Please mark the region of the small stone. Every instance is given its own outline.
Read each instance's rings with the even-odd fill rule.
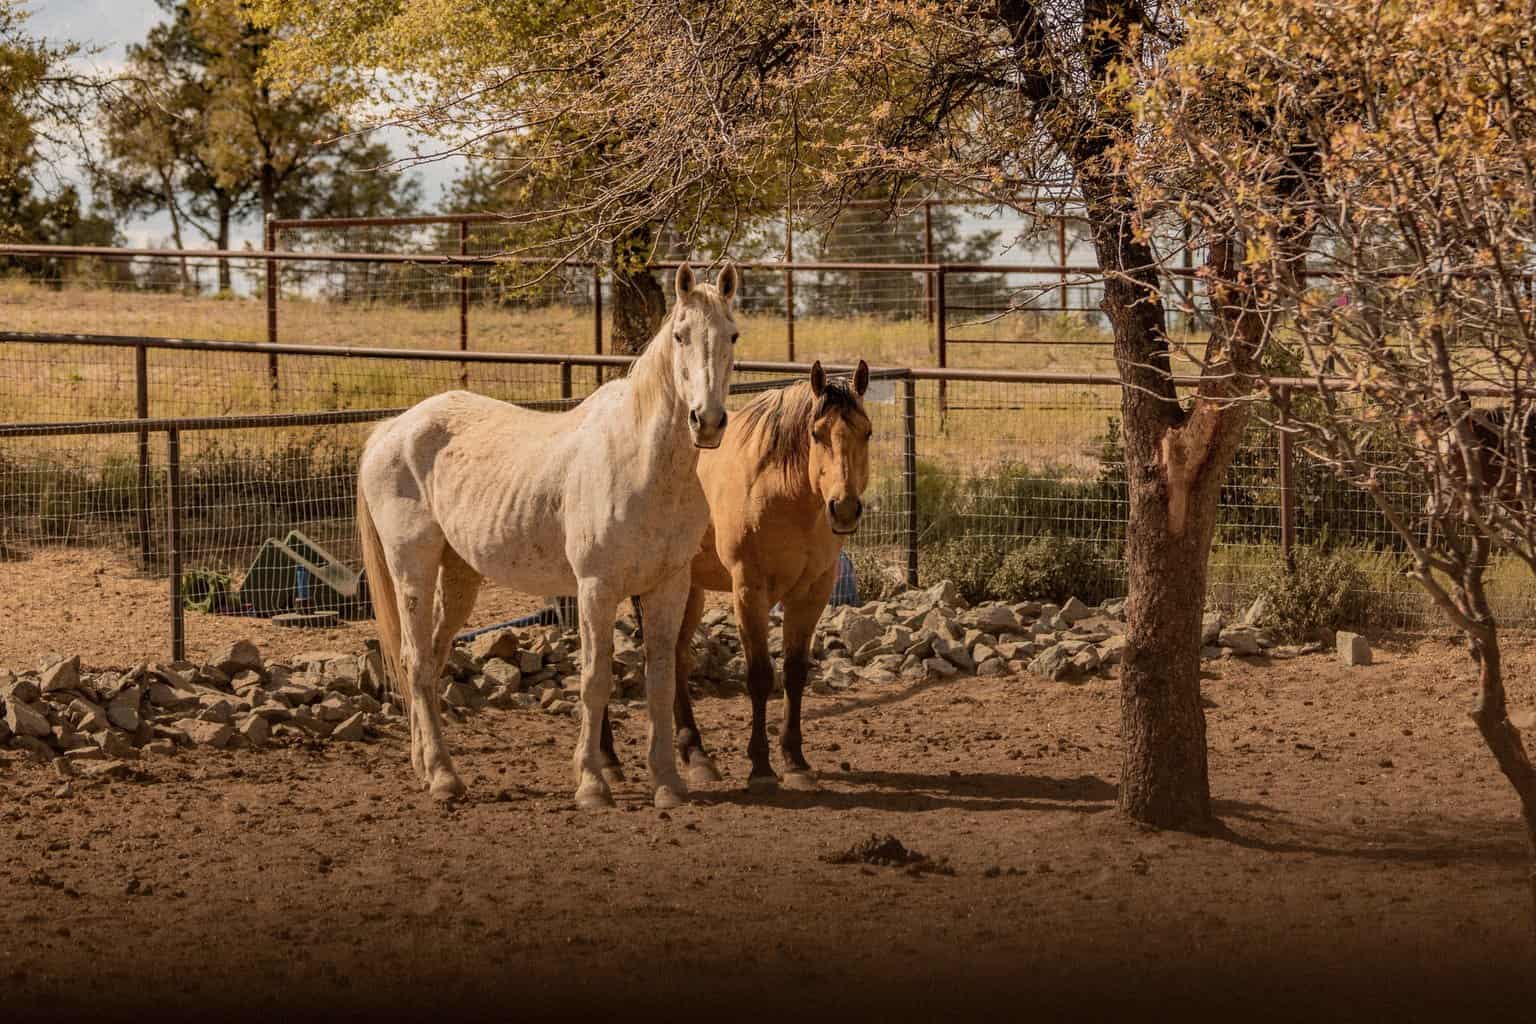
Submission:
[[[1072,656],[1065,643],[1057,643],[1041,651],[1030,663],[1029,668],[1031,672],[1048,680],[1059,681],[1067,678],[1076,670]]]
[[[226,677],[232,677],[243,671],[251,671],[260,672],[263,667],[263,659],[259,649],[253,642],[247,639],[242,639],[236,641],[214,658],[210,659],[208,666],[216,669]]]
[[[234,730],[230,725],[222,723],[196,720],[187,720],[181,723],[181,728],[193,744],[221,749],[227,746],[234,734]]]
[[[39,687],[43,694],[79,689],[81,684],[80,677],[80,660],[78,656],[72,656],[53,663],[44,669],[41,675]]]
[[[1059,612],[1060,617],[1069,625],[1073,624],[1094,614],[1093,610],[1078,598],[1074,596],[1068,599]]]
[[[1007,675],[1007,663],[1000,657],[994,656],[982,661],[977,665],[976,674],[981,677]]]
[[[972,614],[971,621],[979,629],[996,634],[1007,632],[1017,632],[1020,628],[1018,618],[1012,609],[1006,605],[998,604],[980,605]]]
[[[139,707],[142,691],[137,685],[129,685],[122,688],[107,705],[106,714],[111,724],[126,731],[132,732],[137,730],[140,724]]]
[[[264,746],[270,736],[271,725],[266,718],[254,713],[242,718],[236,725],[236,731],[244,740],[254,747]]]
[[[521,673],[526,676],[540,672],[543,667],[543,654],[530,650],[519,651],[517,658],[517,665]]]
[[[13,700],[26,704],[33,703],[40,699],[42,692],[36,681],[24,677],[13,679],[2,692],[8,701]]]
[[[15,737],[52,737],[52,727],[45,713],[38,707],[21,701],[13,697],[6,701],[5,723]]]
[[[101,751],[111,758],[118,759],[130,759],[138,757],[138,751],[121,733],[111,730],[106,730],[96,734],[93,738]]]
[[[934,676],[947,677],[957,675],[960,670],[945,658],[935,656],[923,660],[922,664],[928,673]]]
[[[140,749],[141,754],[165,757],[174,755],[176,748],[176,743],[167,737],[150,741]]]
[[[1372,664],[1372,651],[1366,639],[1362,636],[1353,632],[1339,631],[1336,636],[1336,646],[1340,662],[1346,666],[1365,666]]]
[[[348,742],[362,742],[365,737],[365,717],[363,713],[357,713],[338,724],[331,734],[330,738],[335,741]]]
[[[1242,623],[1249,626],[1257,627],[1262,626],[1271,613],[1272,607],[1268,597],[1260,594],[1250,605],[1242,618]]]
[[[485,661],[482,668],[483,675],[494,686],[504,686],[516,689],[520,687],[522,682],[522,671],[518,666],[500,657],[492,657]],[[516,656],[517,651],[509,652],[510,656]]]
[[[482,634],[469,641],[469,649],[472,656],[482,663],[495,659],[509,659],[517,655],[521,648],[520,637],[509,628],[488,633]]]
[[[481,698],[477,691],[466,683],[456,682],[449,685],[443,692],[443,702],[449,706],[456,708],[473,708]]]
[[[1218,636],[1219,645],[1228,649],[1236,656],[1255,656],[1262,652],[1256,629],[1246,626],[1236,626],[1223,629]]]
[[[857,651],[865,645],[880,638],[882,631],[876,620],[872,617],[848,611],[843,617],[839,634],[850,651]]]
[[[935,605],[948,608],[957,607],[962,604],[958,587],[953,581],[945,579],[927,588],[923,593],[925,600]]]

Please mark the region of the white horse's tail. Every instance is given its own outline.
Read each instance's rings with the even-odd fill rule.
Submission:
[[[410,716],[411,701],[405,696],[401,668],[401,624],[395,586],[363,489],[360,485],[357,492],[357,522],[360,535],[363,558],[373,607],[384,668],[383,694],[394,696],[401,706],[405,715]]]

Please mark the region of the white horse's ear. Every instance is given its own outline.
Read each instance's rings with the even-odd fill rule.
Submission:
[[[677,269],[675,277],[675,289],[676,297],[680,301],[691,293],[695,285],[695,277],[690,265],[685,261]]]
[[[854,377],[853,384],[856,392],[859,396],[863,396],[867,389],[869,381],[869,368],[865,360],[861,359],[858,364]]]
[[[727,261],[722,268],[717,279],[717,288],[722,299],[727,302],[731,302],[736,295],[739,285],[739,274],[733,262]]]
[[[821,364],[818,360],[813,363],[810,375],[810,381],[814,396],[819,398],[824,392],[826,385],[826,374]]]

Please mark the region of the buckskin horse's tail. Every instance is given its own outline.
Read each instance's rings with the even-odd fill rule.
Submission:
[[[384,670],[383,692],[394,696],[409,719],[411,702],[404,690],[400,662],[401,640],[401,622],[394,581],[362,487],[360,482],[357,492],[357,521],[363,557],[376,623]]]

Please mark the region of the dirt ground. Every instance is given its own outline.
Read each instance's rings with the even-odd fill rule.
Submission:
[[[38,548],[22,560],[0,562],[0,613],[5,623],[0,632],[0,668],[37,668],[39,659],[52,654],[79,654],[86,665],[100,668],[129,666],[140,661],[170,661],[170,596],[167,581],[147,576],[125,555],[101,548]],[[186,656],[195,662],[239,639],[254,640],[270,661],[315,650],[356,651],[373,635],[371,623],[342,622],[334,629],[314,630],[276,627],[269,620],[186,612]],[[468,626],[487,625],[508,621],[543,607],[548,602],[488,585],[483,591]]]
[[[1212,784],[1222,828],[1207,836],[1137,829],[1115,813],[1119,718],[1115,681],[1065,685],[1031,678],[965,679],[808,697],[807,753],[823,775],[819,794],[746,794],[746,699],[701,699],[698,712],[728,780],[697,789],[689,806],[658,815],[638,780],[620,789],[618,810],[582,814],[571,801],[569,763],[576,723],[532,712],[487,712],[449,729],[471,797],[446,810],[413,788],[401,734],[366,745],[191,753],[145,763],[134,781],[76,782],[67,796],[52,769],[0,751],[0,996],[8,1019],[338,1017],[472,1019],[951,1019],[1149,1018],[1446,1020],[1496,1008],[1528,1020],[1536,988],[1526,855],[1515,800],[1467,720],[1472,672],[1460,649],[1429,643],[1380,651],[1377,666],[1347,670],[1325,656],[1271,664],[1219,663],[1206,682]],[[951,875],[824,860],[877,832],[952,867]],[[631,779],[642,778],[644,715],[616,723]],[[1536,650],[1513,651],[1509,663],[1520,706],[1531,706]]]

